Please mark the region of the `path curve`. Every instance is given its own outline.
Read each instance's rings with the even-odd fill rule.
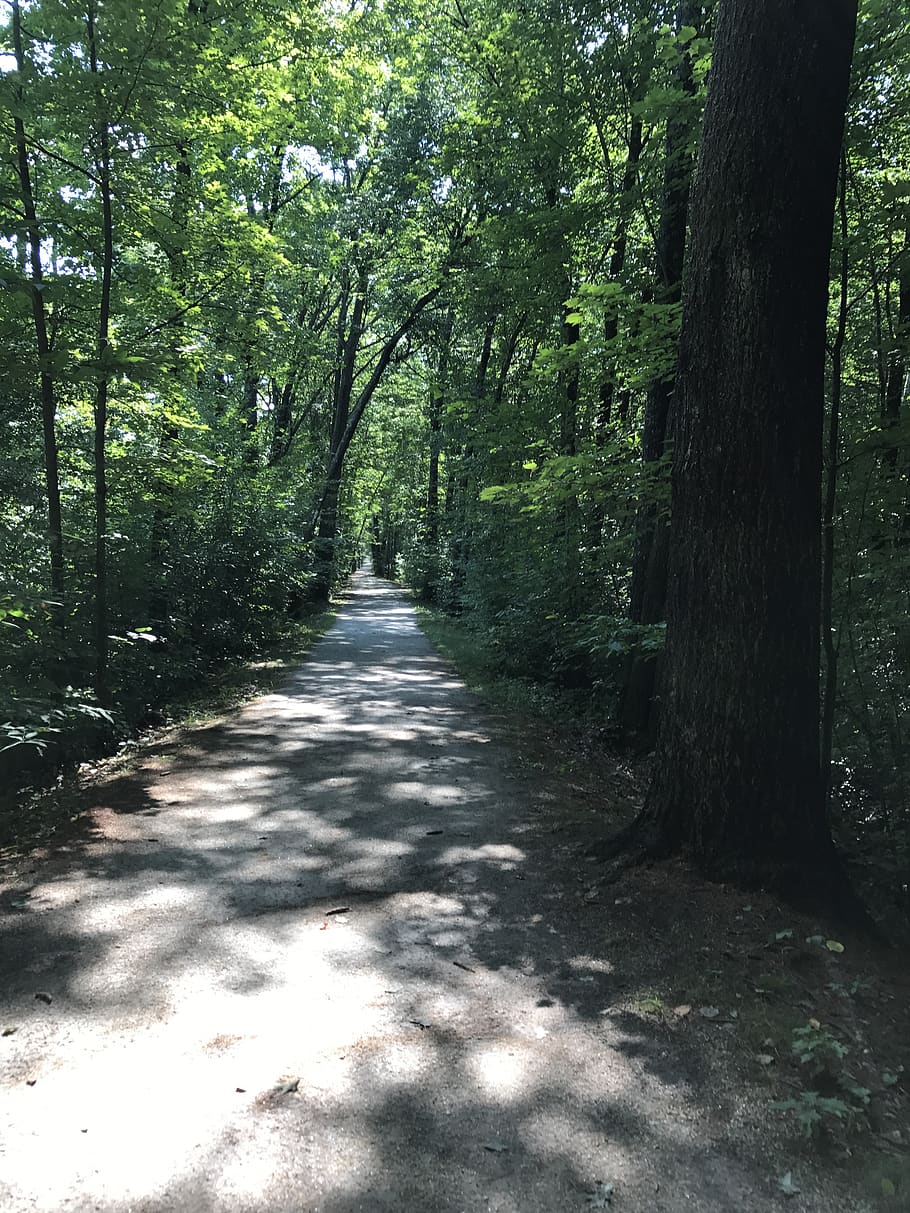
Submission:
[[[350,1213],[567,1212],[608,1207],[608,1185],[615,1185],[617,1209],[646,1212],[778,1208],[766,1182],[717,1145],[719,1125],[669,1059],[665,1042],[648,1038],[612,1009],[620,982],[610,961],[608,926],[598,910],[583,942],[573,934],[582,898],[551,880],[555,855],[544,790],[534,788],[480,708],[417,628],[412,608],[387,584],[360,573],[338,621],[287,685],[227,718],[157,748],[136,770],[96,789],[95,836],[0,898],[0,1028],[16,1029],[0,1040],[0,1207],[7,1213],[100,1210],[110,1213]]]

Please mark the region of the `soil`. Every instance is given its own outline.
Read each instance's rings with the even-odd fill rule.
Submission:
[[[129,769],[108,767],[83,785],[81,830],[9,868],[0,897],[0,1208],[18,1211],[395,1213],[547,1213],[610,1208],[631,1213],[726,1213],[741,1210],[841,1213],[910,1208],[908,1088],[910,987],[904,957],[831,932],[767,897],[709,885],[678,864],[639,869],[610,884],[589,854],[591,839],[627,818],[638,796],[635,773],[602,760],[577,777],[555,737],[489,712],[419,632],[412,609],[391,585],[360,573],[334,626],[286,684],[215,723],[174,734],[141,751]],[[771,1105],[811,1089],[833,1098],[847,1080],[866,1091],[847,1120],[828,1115],[819,1136],[803,1142],[794,1116]],[[793,1029],[808,1028],[849,1052],[815,1077],[792,1055]]]

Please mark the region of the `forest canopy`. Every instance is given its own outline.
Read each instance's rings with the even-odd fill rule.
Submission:
[[[504,673],[559,689],[590,724],[675,762],[692,739],[668,740],[667,713],[738,715],[681,695],[664,668],[683,669],[679,636],[705,640],[685,658],[696,673],[720,644],[719,620],[682,604],[680,585],[704,585],[704,560],[723,574],[727,664],[723,695],[750,717],[755,671],[801,667],[804,691],[760,709],[805,724],[810,793],[784,762],[781,773],[848,847],[888,854],[896,896],[910,855],[906,722],[910,665],[910,437],[907,426],[910,337],[910,17],[889,0],[861,0],[854,39],[851,5],[745,3],[438,0],[301,4],[278,0],[8,0],[1,15],[0,362],[0,758],[7,779],[103,730],[125,730],[224,662],[257,652],[332,593],[361,556],[485,638]],[[736,225],[751,268],[730,297],[752,342],[740,361],[756,386],[773,360],[810,366],[768,425],[728,378],[711,413],[692,361],[715,365],[694,327],[697,300],[724,296],[709,259]],[[674,441],[692,442],[696,417],[748,491],[736,542],[712,542],[684,569],[689,531],[739,517],[722,467],[687,497]],[[794,632],[787,601],[756,622],[755,595],[776,603],[776,573],[747,536],[758,519],[774,551],[791,531],[790,572],[813,565],[819,580],[788,592],[807,622]],[[793,72],[844,88],[814,128]],[[726,772],[746,753],[755,770],[778,761],[719,724]],[[738,62],[752,9],[769,70]],[[806,516],[789,514],[780,469],[795,463]],[[704,317],[733,373],[738,361],[722,333],[729,307]],[[802,292],[818,312],[816,409],[813,333],[801,337]],[[793,280],[764,293],[757,266],[777,275],[787,249]],[[841,38],[804,54],[815,23]],[[811,198],[800,182],[829,173],[831,189]],[[775,629],[793,642],[775,666]],[[750,674],[733,652],[744,652],[758,645]],[[669,587],[672,647],[664,658]],[[787,314],[775,333],[760,320]],[[745,114],[729,138],[720,124]]]

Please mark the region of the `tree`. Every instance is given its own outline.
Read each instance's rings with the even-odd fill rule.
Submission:
[[[781,885],[794,893],[810,887],[832,900],[842,892],[842,879],[824,813],[819,747],[820,500],[826,301],[834,201],[856,19],[854,0],[812,0],[797,7],[783,0],[722,0],[692,206],[691,254],[685,283],[673,475],[668,636],[655,774],[636,834],[651,852],[685,851],[712,875]]]
[[[689,48],[704,20],[704,7],[700,0],[681,0],[677,14],[677,33],[687,35],[686,43],[681,47],[676,72],[676,101],[666,120],[664,164],[657,246],[658,300],[676,305],[681,297],[695,129],[698,117],[697,91]],[[668,549],[668,521],[655,499],[646,497],[638,511],[630,593],[630,619],[637,624],[656,624],[665,616]],[[623,727],[632,735],[649,736],[655,723],[654,690],[658,659],[654,654],[633,653],[623,685],[621,712]],[[675,368],[660,376],[649,386],[643,417],[641,447],[642,461],[647,468],[660,465],[666,454]]]
[[[62,598],[64,590],[64,559],[56,426],[57,400],[55,383],[51,367],[51,347],[44,293],[45,288],[41,246],[42,236],[36,209],[27,137],[21,110],[24,99],[23,82],[26,75],[19,0],[13,0],[11,11],[11,29],[18,82],[15,95],[14,134],[23,224],[19,238],[28,249],[27,261],[30,277],[30,295],[39,370],[50,567],[50,589],[55,597]]]

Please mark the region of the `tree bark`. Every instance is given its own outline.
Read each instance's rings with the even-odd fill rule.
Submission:
[[[51,352],[44,295],[44,282],[41,252],[41,232],[37,216],[24,123],[21,117],[14,116],[14,131],[20,194],[25,222],[25,235],[28,245],[28,266],[31,283],[30,295],[39,371],[47,513],[48,540],[51,594],[60,601],[64,592],[64,568],[61,505],[56,428],[56,387],[50,363]],[[12,0],[12,32],[17,72],[21,81],[24,77],[25,65],[19,0]],[[24,90],[20,82],[17,91],[19,99],[23,100]],[[64,618],[61,605],[60,621]]]
[[[632,201],[638,175],[638,166],[643,147],[643,126],[641,118],[633,113],[621,184],[621,190],[609,264],[609,281],[620,284],[623,275],[628,245],[628,232]],[[607,353],[607,364],[600,388],[596,436],[597,445],[602,446],[607,438],[613,419],[617,359],[612,349],[618,334],[619,306],[614,304],[607,310],[604,320],[604,340]]]
[[[831,395],[829,411],[828,440],[823,502],[823,564],[821,610],[822,643],[825,660],[825,674],[823,690],[821,738],[821,768],[824,786],[826,816],[830,810],[833,740],[838,679],[839,647],[835,633],[834,618],[835,519],[840,451],[840,428],[843,390],[843,358],[847,332],[849,271],[849,235],[846,191],[847,185],[847,163],[845,153],[842,157],[838,211],[840,244],[837,324],[831,351]]]
[[[338,505],[343,469],[344,453],[341,448],[349,420],[356,359],[364,330],[367,283],[366,274],[361,271],[354,294],[349,327],[347,321],[350,305],[350,291],[345,291],[339,315],[338,342],[338,358],[333,387],[333,408],[327,460],[326,484],[321,503],[315,548],[315,580],[313,584],[313,595],[319,601],[327,601],[333,581],[338,524]]]
[[[636,832],[651,854],[684,851],[709,875],[752,883],[767,883],[832,904],[846,888],[826,823],[819,751],[819,606],[821,594],[821,466],[827,290],[836,181],[856,20],[856,0],[721,0],[703,134],[692,201],[692,249],[685,282],[673,478],[667,650],[655,774]]]
[[[904,244],[898,272],[898,310],[895,323],[892,346],[889,352],[884,407],[883,413],[886,426],[893,427],[899,422],[905,391],[907,373],[908,351],[910,347],[910,226],[904,235]]]
[[[166,417],[162,424],[157,457],[161,468],[158,486],[158,500],[152,518],[149,549],[151,569],[155,572],[149,602],[149,617],[159,631],[167,631],[171,611],[170,590],[172,565],[168,542],[168,533],[174,511],[174,482],[170,466],[177,452],[180,428]],[[188,237],[192,174],[189,143],[182,139],[177,143],[171,216],[176,235],[168,256],[171,285],[183,302],[189,286],[186,248]],[[185,314],[181,314],[174,324],[173,347],[178,351],[184,339]],[[182,375],[179,359],[175,358],[172,375],[179,393]]]
[[[100,76],[97,48],[94,2],[87,5],[86,26],[90,68],[93,80],[96,106],[97,176],[101,204],[102,240],[99,311],[96,350],[98,373],[93,411],[94,422],[95,580],[95,693],[99,703],[106,704],[110,698],[109,675],[109,642],[107,544],[107,516],[108,496],[106,454],[106,435],[110,376],[106,364],[110,351],[110,325],[114,250],[111,178],[111,139]]]
[[[459,474],[452,492],[454,514],[451,529],[451,561],[450,608],[459,611],[463,608],[463,594],[473,541],[472,514],[470,500],[476,455],[473,442],[468,439],[461,453]],[[471,394],[475,409],[479,410],[486,395],[488,378],[498,318],[495,313],[487,319],[476,373]],[[494,403],[501,403],[508,371],[508,363],[504,358],[495,391]],[[516,329],[515,342],[519,338]]]
[[[449,308],[441,336],[442,340],[436,377],[430,380],[428,398],[429,441],[428,480],[426,506],[425,543],[429,555],[435,553],[439,538],[439,472],[442,441],[442,422],[445,406],[449,350],[454,322],[453,310]],[[437,587],[431,574],[426,587],[426,592],[431,601],[435,596]]]
[[[365,318],[365,291],[358,292],[339,377],[336,381],[336,399],[324,485],[311,525],[303,532],[304,543],[316,538],[315,553],[316,576],[311,590],[315,601],[326,601],[330,592],[337,531],[337,507],[345,457],[362,418],[398,347],[421,315],[436,299],[443,289],[441,283],[423,294],[414,304],[403,322],[385,341],[368,380],[352,405],[355,362]]]
[[[679,303],[681,296],[689,198],[693,167],[693,148],[696,114],[692,103],[679,106],[667,120],[662,191],[656,252],[658,277],[655,301],[667,304]],[[666,605],[667,563],[669,552],[669,520],[654,499],[645,499],[637,512],[629,616],[634,623],[656,624],[664,620]],[[636,653],[631,656],[627,666],[620,709],[623,728],[628,735],[652,742],[655,722],[654,693],[659,661],[655,655]],[[652,382],[647,393],[643,425],[641,456],[645,472],[658,466],[667,448],[674,375]],[[703,4],[682,0],[677,13],[677,31],[687,26],[700,30],[704,20]],[[682,55],[676,72],[676,85],[691,98],[696,90],[689,50]]]

